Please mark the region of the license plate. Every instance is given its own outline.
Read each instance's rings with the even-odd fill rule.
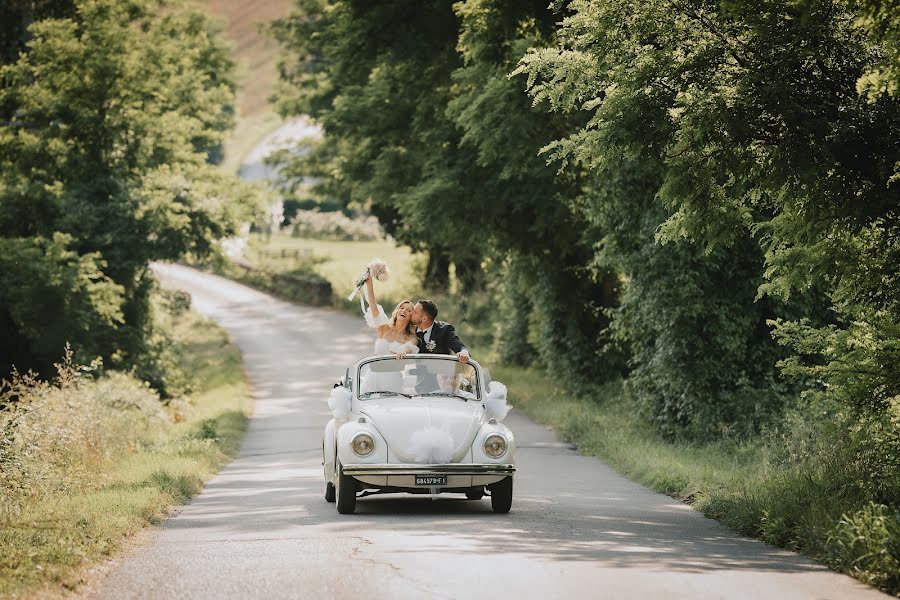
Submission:
[[[432,486],[447,485],[447,475],[415,475],[415,485],[420,486]]]

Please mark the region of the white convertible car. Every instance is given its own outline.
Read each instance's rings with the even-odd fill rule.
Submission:
[[[418,494],[461,493],[473,501],[489,493],[493,512],[506,513],[511,509],[516,458],[516,446],[512,432],[501,422],[511,407],[506,402],[506,388],[500,382],[490,382],[488,373],[474,359],[465,364],[448,355],[409,355],[402,358],[391,356],[371,356],[359,361],[332,391],[329,403],[333,416],[325,428],[323,447],[325,500],[336,503],[339,513],[354,513],[357,499],[370,494],[404,492]]]

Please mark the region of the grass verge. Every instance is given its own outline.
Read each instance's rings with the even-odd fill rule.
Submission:
[[[187,311],[175,322],[174,335],[182,342],[186,373],[192,374],[192,398],[163,407],[154,393],[130,376],[114,373],[96,380],[74,380],[62,386],[37,386],[13,428],[3,430],[4,496],[0,506],[0,596],[19,598],[53,595],[76,588],[82,581],[83,567],[118,551],[125,539],[147,525],[162,521],[173,507],[186,501],[237,452],[252,404],[240,357],[222,329]]]
[[[540,370],[500,366],[492,368],[493,378],[508,384],[511,403],[535,420],[552,426],[563,438],[576,444],[582,453],[601,458],[621,474],[652,489],[687,502],[701,512],[740,533],[782,547],[801,552],[833,568],[895,595],[900,595],[900,512],[897,508],[872,503],[852,492],[858,474],[833,437],[815,440],[821,446],[799,455],[790,449],[808,424],[785,429],[779,438],[763,435],[749,442],[724,441],[702,444],[671,442],[661,439],[649,424],[635,416],[622,382],[611,383],[594,391],[589,398],[579,398],[565,392]],[[818,438],[824,429],[815,426],[811,438]]]

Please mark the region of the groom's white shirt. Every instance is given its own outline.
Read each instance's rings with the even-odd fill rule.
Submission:
[[[428,328],[424,330],[420,328],[417,327],[417,332],[424,332],[423,339],[424,342],[427,343],[430,341],[432,331],[434,324],[433,322],[432,325],[428,327]]]

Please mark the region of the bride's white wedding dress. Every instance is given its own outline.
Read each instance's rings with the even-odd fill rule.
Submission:
[[[371,369],[360,383],[361,394],[371,391],[390,391],[403,392],[403,373],[399,371],[380,372]],[[403,342],[391,341],[381,337],[375,340],[373,355],[380,355],[400,353],[415,354],[419,352],[418,345],[414,342],[409,341]],[[374,318],[370,306],[364,314],[367,325],[372,328],[376,329],[381,326],[390,325],[390,320],[382,307],[378,304],[379,316]]]

